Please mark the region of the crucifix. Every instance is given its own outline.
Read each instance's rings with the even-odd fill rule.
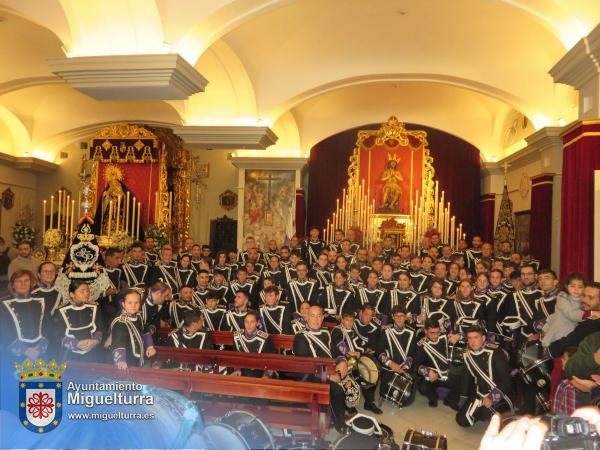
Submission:
[[[277,177],[273,177],[272,172],[268,172],[268,175],[263,177],[257,177],[256,179],[259,181],[267,181],[267,199],[264,219],[265,225],[272,225],[273,221],[273,216],[271,210],[271,202],[272,186],[272,182],[281,179]]]

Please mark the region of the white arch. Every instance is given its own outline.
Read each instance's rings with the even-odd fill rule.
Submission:
[[[24,152],[30,151],[31,141],[29,132],[24,124],[17,116],[4,106],[0,105],[0,119],[6,126],[9,131],[13,146],[12,150],[12,154],[16,156],[22,156]]]

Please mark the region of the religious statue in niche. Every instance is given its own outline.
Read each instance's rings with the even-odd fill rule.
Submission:
[[[227,190],[220,194],[219,199],[221,207],[229,211],[230,210],[234,208],[237,204],[237,194],[230,190]]]
[[[108,165],[104,172],[104,177],[106,181],[106,186],[102,194],[100,208],[97,209],[95,221],[101,223],[101,235],[107,236],[116,230],[117,223],[124,224],[126,215],[125,199],[128,191],[126,187],[123,183],[124,176],[121,169],[115,165]]]
[[[381,175],[380,180],[383,184],[382,193],[382,210],[399,211],[399,207],[400,199],[402,195],[402,190],[401,185],[403,178],[399,170],[397,170],[397,166],[400,159],[399,157],[393,154],[388,154],[388,160],[386,168]]]

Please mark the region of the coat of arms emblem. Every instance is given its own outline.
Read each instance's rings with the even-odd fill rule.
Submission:
[[[35,363],[28,359],[22,364],[16,364],[16,369],[19,376],[19,417],[22,424],[29,430],[36,433],[45,433],[53,430],[60,424],[62,417],[62,373],[66,368],[66,363],[58,364],[54,359],[47,363],[42,359],[38,359]]]

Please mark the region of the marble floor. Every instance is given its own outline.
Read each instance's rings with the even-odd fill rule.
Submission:
[[[434,408],[429,407],[426,398],[417,394],[414,403],[409,407],[400,410],[392,405],[389,401],[385,401],[381,407],[384,412],[382,416],[375,416],[380,422],[390,427],[394,432],[394,440],[401,446],[406,431],[411,428],[433,432],[437,434],[444,434],[448,437],[448,450],[477,450],[482,436],[488,424],[479,421],[473,428],[462,428],[455,421],[455,411],[445,405],[440,401],[438,407]],[[357,408],[359,412],[371,415],[368,411]]]

